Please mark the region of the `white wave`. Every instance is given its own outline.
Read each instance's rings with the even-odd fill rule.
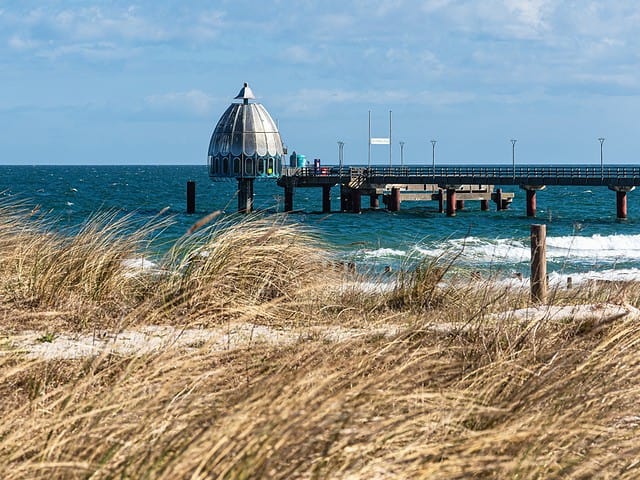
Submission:
[[[132,258],[126,259],[122,261],[122,265],[127,269],[127,275],[132,277],[138,274],[143,273],[151,273],[158,274],[162,271],[156,263],[146,259],[143,257],[138,258]]]
[[[560,272],[551,272],[548,276],[548,282],[549,288],[566,288],[570,277],[572,286],[577,286],[594,281],[640,281],[640,269],[631,268],[629,269],[611,269],[568,274]],[[530,286],[530,277],[525,277],[519,278],[515,277],[507,278],[496,281],[501,286],[515,288],[524,288],[528,289]]]
[[[640,235],[613,235],[605,236],[598,234],[589,237],[577,236],[547,237],[547,258],[553,260],[560,260],[564,258],[588,259],[592,261],[605,260],[609,261],[632,260],[640,260]],[[435,245],[419,245],[413,248],[418,254],[428,257],[436,258],[445,256],[458,255],[462,261],[486,263],[504,262],[515,263],[528,262],[530,258],[530,246],[528,242],[511,239],[483,239],[475,237],[469,237],[465,239],[450,239]]]
[[[372,258],[395,257],[399,257],[406,256],[406,252],[402,250],[393,249],[389,248],[382,248],[374,250],[365,250],[361,252],[366,256]]]
[[[419,246],[414,247],[416,252],[422,255],[435,258],[454,255],[460,255],[462,260],[480,262],[509,261],[507,262],[517,263],[529,260],[530,252],[530,247],[517,240],[509,239],[501,239],[491,240],[474,237],[469,237],[465,239],[449,239],[436,246],[431,247]]]
[[[577,236],[555,237],[546,238],[548,247],[547,256],[554,257],[577,257],[599,259],[640,259],[640,235],[615,235],[603,236],[598,234],[588,237]]]
[[[571,277],[574,285],[596,280],[605,281],[640,281],[640,269],[631,268],[629,269],[611,269],[566,275],[562,275],[556,274],[550,277],[550,285],[554,280],[556,284],[565,285],[567,277]],[[556,279],[557,276],[560,280]]]

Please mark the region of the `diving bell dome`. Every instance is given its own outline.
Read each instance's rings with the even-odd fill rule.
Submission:
[[[277,126],[263,105],[259,103],[248,103],[255,97],[248,84],[246,82],[235,99],[241,102],[231,104],[221,116],[212,134],[209,146],[208,155],[209,174],[211,178],[231,177],[238,178],[247,178],[264,177],[271,178],[280,176],[283,151],[283,144]]]

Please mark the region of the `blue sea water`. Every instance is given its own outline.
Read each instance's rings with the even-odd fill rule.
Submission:
[[[439,213],[435,202],[403,202],[400,212],[365,210],[360,214],[339,213],[339,188],[332,189],[332,208],[337,213],[321,214],[321,189],[296,189],[294,203],[296,212],[288,215],[288,220],[313,230],[332,247],[338,258],[381,271],[388,265],[395,269],[409,267],[424,258],[457,256],[456,266],[508,278],[518,273],[528,276],[530,254],[529,235],[531,223],[547,224],[548,268],[554,278],[569,275],[580,278],[640,279],[640,191],[628,194],[629,219],[615,219],[615,193],[603,187],[548,187],[537,194],[537,219],[526,218],[524,191],[511,186],[503,186],[504,191],[512,191],[517,195],[509,210],[496,212],[494,203],[490,212],[480,212],[479,202],[466,202],[466,208],[451,218]],[[28,208],[36,208],[55,221],[62,231],[71,231],[97,211],[115,210],[141,221],[150,220],[157,216],[171,216],[174,224],[162,232],[157,253],[185,233],[194,222],[212,211],[219,210],[234,216],[237,206],[236,181],[213,182],[208,178],[206,165],[198,166],[0,166],[0,191],[6,202],[21,202]],[[255,207],[269,215],[282,214],[283,190],[272,181],[255,181]],[[189,179],[196,182],[196,215],[186,215],[186,183]]]

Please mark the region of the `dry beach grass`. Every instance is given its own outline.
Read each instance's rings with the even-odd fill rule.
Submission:
[[[0,306],[2,313],[0,344],[0,478],[636,478],[639,472],[640,326],[635,308],[640,302],[640,286],[629,284],[610,289],[585,285],[574,290],[553,292],[550,306],[528,316],[528,292],[452,273],[452,265],[433,262],[406,274],[395,289],[368,291],[353,287],[353,279],[334,266],[326,248],[299,228],[273,218],[223,221],[206,225],[180,240],[156,268],[143,268],[134,274],[127,260],[144,256],[145,241],[162,223],[132,227],[130,221],[107,214],[92,218],[75,236],[64,236],[14,206],[4,206],[0,216]],[[250,332],[232,344],[218,343],[219,337],[167,342],[158,348],[123,351],[99,349],[84,357],[48,359],[32,355],[16,339],[26,331],[34,331],[39,343],[51,343],[62,335],[102,337],[158,327],[176,332]],[[552,306],[591,305],[586,309],[554,310]],[[275,331],[287,341],[273,341]]]

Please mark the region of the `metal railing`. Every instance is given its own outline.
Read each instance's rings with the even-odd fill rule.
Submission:
[[[367,178],[412,177],[431,178],[437,182],[452,181],[458,178],[463,179],[468,182],[472,179],[477,179],[477,183],[506,183],[521,184],[527,181],[545,181],[553,178],[556,183],[566,182],[570,185],[574,181],[588,180],[596,182],[600,181],[604,185],[619,182],[635,185],[640,185],[640,166],[608,166],[604,167],[596,166],[549,165],[545,166],[538,166],[471,166],[401,166],[341,167],[333,166],[317,167],[283,167],[283,175],[305,177],[327,176],[347,178]]]

